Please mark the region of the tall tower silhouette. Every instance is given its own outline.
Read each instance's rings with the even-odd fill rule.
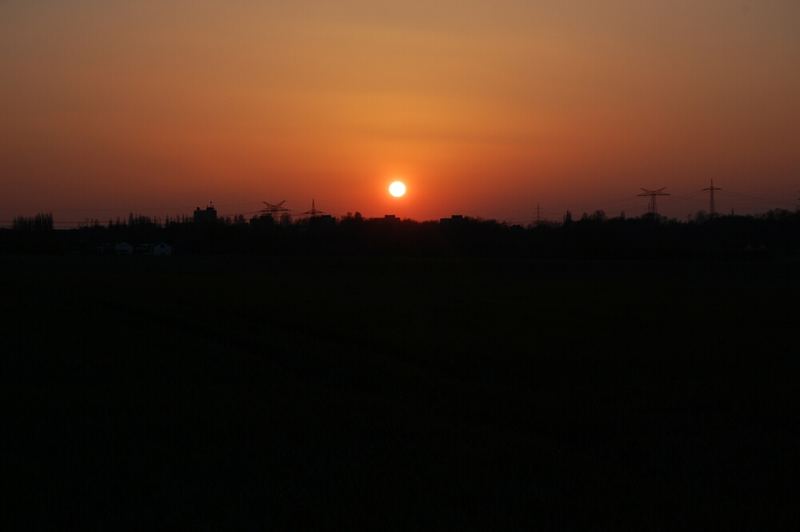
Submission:
[[[713,179],[711,179],[710,186],[701,190],[709,192],[710,199],[709,204],[709,212],[712,216],[716,214],[715,197],[715,191],[720,191],[723,189],[714,185]]]

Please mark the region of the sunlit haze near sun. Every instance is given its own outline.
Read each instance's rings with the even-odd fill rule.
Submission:
[[[732,194],[720,208],[748,211],[794,206],[800,187],[800,3],[796,0],[570,0],[443,0],[439,1],[321,0],[212,2],[207,0],[145,1],[92,0],[54,1],[8,0],[0,3],[0,117],[0,220],[41,211],[53,211],[58,219],[108,218],[134,211],[158,216],[183,213],[213,200],[223,214],[254,211],[266,200],[305,210],[313,197],[320,208],[337,215],[347,212],[429,219],[456,213],[515,221],[530,221],[538,203],[546,216],[557,217],[566,210],[642,213],[647,206],[638,189],[667,187],[674,196],[662,203],[664,214],[682,217],[705,206],[701,190],[712,178]],[[400,202],[386,192],[387,176],[403,175],[414,194]]]

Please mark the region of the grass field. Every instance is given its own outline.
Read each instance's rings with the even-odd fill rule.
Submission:
[[[789,495],[796,482],[800,429],[794,404],[797,395],[800,264],[793,262],[560,262],[346,259],[311,260],[215,257],[4,258],[0,258],[3,414],[2,468],[14,495],[3,503],[3,519],[20,518],[55,529],[107,530],[116,528],[233,530],[330,528],[346,530],[362,524],[373,529],[651,529],[743,526],[759,530],[791,523],[797,511],[775,495]]]

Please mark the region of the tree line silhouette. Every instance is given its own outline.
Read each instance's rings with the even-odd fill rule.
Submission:
[[[338,218],[326,215],[294,220],[287,217],[276,219],[269,215],[224,217],[206,216],[168,218],[163,220],[135,214],[105,223],[93,219],[74,229],[55,230],[52,214],[15,218],[11,229],[0,229],[0,253],[11,254],[40,253],[61,254],[115,254],[115,245],[124,243],[139,251],[158,243],[166,243],[178,254],[224,254],[366,256],[577,258],[795,257],[800,257],[800,212],[773,210],[756,216],[698,214],[686,222],[650,214],[638,218],[608,217],[601,211],[575,218],[568,212],[560,223],[544,222],[523,226],[476,218],[456,216],[435,221],[402,220],[392,216],[368,219],[357,213]]]

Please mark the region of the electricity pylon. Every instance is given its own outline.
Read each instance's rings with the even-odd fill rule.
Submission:
[[[312,205],[311,210],[303,212],[302,214],[305,215],[309,215],[311,218],[323,215],[328,213],[321,210],[318,210],[315,206],[315,201],[316,200],[312,199]]]
[[[265,208],[261,210],[261,214],[266,214],[274,217],[277,215],[288,214],[289,209],[285,207],[286,199],[276,204],[272,204],[267,202],[261,202],[265,204]]]
[[[648,212],[653,215],[657,215],[657,202],[656,200],[658,196],[668,196],[672,195],[663,191],[666,189],[666,186],[656,190],[652,190],[641,188],[642,192],[637,196],[644,197],[649,197],[648,206]]]
[[[720,191],[723,189],[714,185],[713,179],[712,179],[709,187],[702,189],[704,191],[709,192],[710,199],[709,208],[709,212],[712,217],[716,214],[715,199],[715,191]]]

